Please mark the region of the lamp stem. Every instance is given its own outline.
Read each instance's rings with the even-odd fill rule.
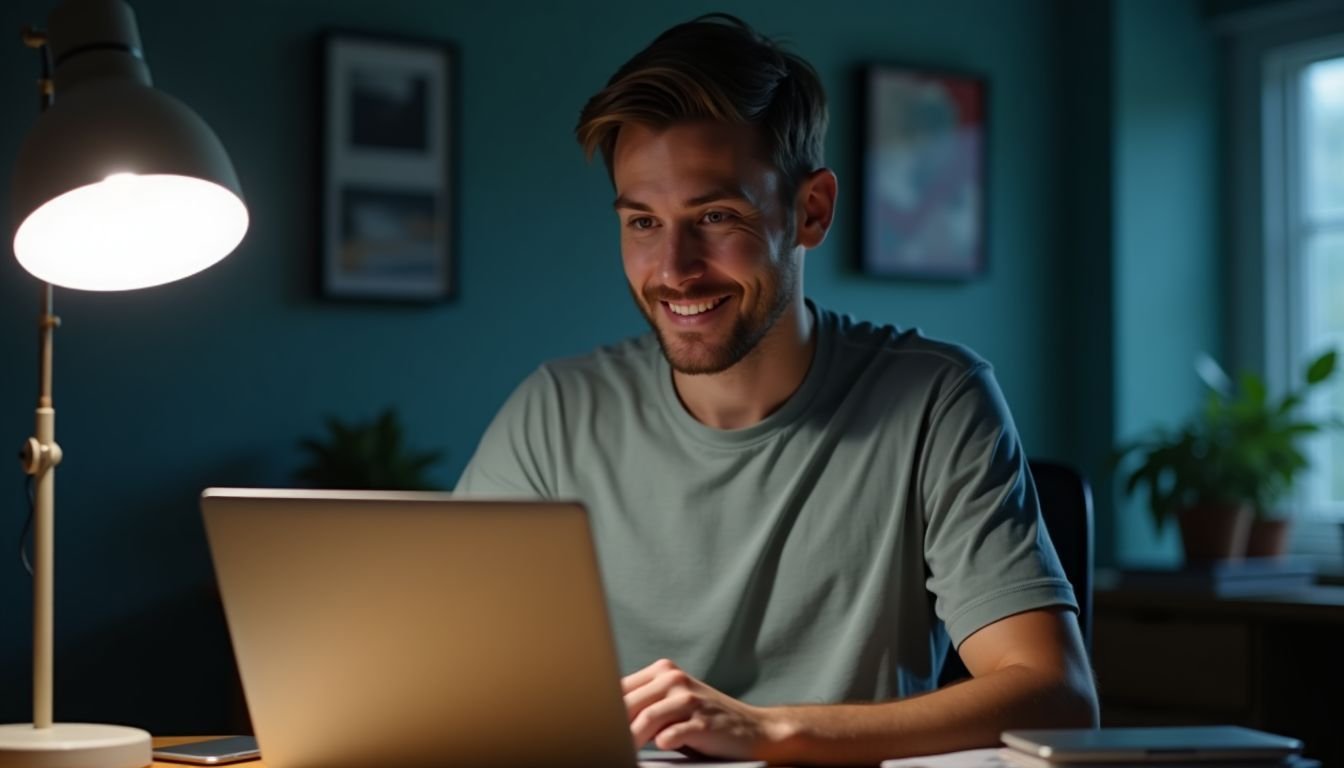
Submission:
[[[54,315],[53,288],[49,283],[43,283],[41,289],[41,310],[39,318],[39,407],[49,407],[53,406],[52,393],[52,366],[54,331],[59,325],[59,318]]]
[[[54,591],[54,512],[55,468],[61,457],[61,452],[55,441],[55,415],[52,392],[52,367],[54,332],[60,321],[53,313],[53,292],[50,284],[42,284],[42,308],[39,320],[39,358],[40,384],[38,405],[36,409],[35,440],[30,442],[30,454],[35,447],[35,455],[28,457],[26,468],[34,475],[34,553],[33,722],[36,729],[50,728],[53,723]]]
[[[54,83],[52,77],[52,58],[47,36],[45,31],[32,26],[28,26],[23,29],[22,38],[25,45],[38,51],[40,59],[40,76],[37,82],[39,95],[39,113],[44,112],[52,105],[54,98]]]
[[[39,394],[35,417],[35,437],[27,442],[23,454],[24,471],[34,476],[34,529],[33,724],[35,729],[50,729],[53,724],[54,654],[54,471],[61,458],[61,451],[55,440],[55,419],[52,380],[54,333],[60,322],[54,312],[53,287],[45,281],[41,287],[41,309],[39,317]],[[24,31],[24,43],[37,50],[41,61],[41,75],[38,81],[40,112],[45,112],[53,103],[51,52],[44,32],[30,28]]]

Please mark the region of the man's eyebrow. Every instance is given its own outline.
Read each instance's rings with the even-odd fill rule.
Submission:
[[[755,205],[752,200],[743,189],[736,187],[720,187],[686,201],[685,206],[690,207],[696,207],[710,203],[728,200],[735,200]]]
[[[613,207],[617,210],[625,209],[636,210],[652,213],[652,208],[646,204],[635,201],[628,198],[623,195],[619,195],[613,203]]]
[[[684,202],[685,207],[695,207],[726,200],[737,200],[753,205],[755,204],[743,189],[732,187],[721,187],[689,199]],[[613,207],[618,210],[627,209],[652,213],[652,209],[649,205],[628,198],[620,194],[613,202]]]

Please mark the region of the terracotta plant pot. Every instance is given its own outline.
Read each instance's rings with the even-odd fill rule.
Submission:
[[[1246,551],[1247,557],[1281,557],[1287,552],[1288,536],[1291,520],[1285,518],[1255,519],[1250,528]]]
[[[1245,554],[1253,513],[1250,505],[1228,505],[1206,504],[1183,509],[1178,515],[1186,563],[1193,563],[1227,559],[1241,559]]]

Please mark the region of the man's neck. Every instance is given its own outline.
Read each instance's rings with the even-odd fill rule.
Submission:
[[[786,402],[801,385],[809,370],[817,341],[813,315],[800,294],[752,351],[740,361],[721,373],[696,375],[673,372],[673,383],[682,403],[694,418],[708,426],[725,430],[746,428],[762,421]]]

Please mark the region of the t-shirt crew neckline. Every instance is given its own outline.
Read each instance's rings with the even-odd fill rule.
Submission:
[[[657,374],[660,398],[673,423],[692,438],[711,446],[731,448],[739,448],[767,439],[779,429],[791,423],[806,411],[825,381],[828,364],[834,348],[835,315],[818,309],[810,299],[805,299],[807,309],[812,313],[817,341],[810,366],[801,385],[783,406],[758,423],[745,428],[729,430],[715,428],[704,424],[694,418],[682,403],[676,391],[671,368],[661,348],[657,348]]]

